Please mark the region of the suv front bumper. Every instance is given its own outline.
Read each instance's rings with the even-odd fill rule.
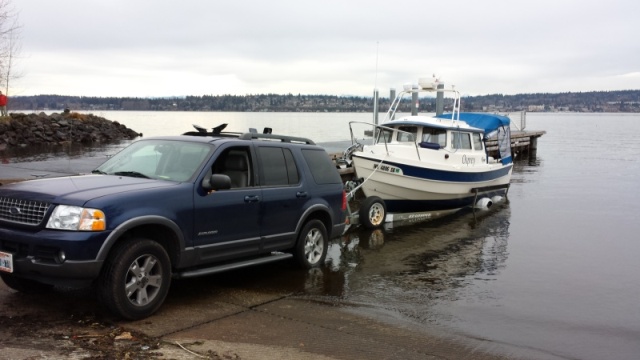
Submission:
[[[82,287],[89,286],[99,275],[103,262],[95,260],[89,261],[66,261],[59,264],[55,264],[39,262],[31,257],[13,259],[14,268],[13,275],[47,284],[69,287]]]
[[[96,259],[98,250],[110,232],[89,232],[42,230],[33,232],[20,229],[0,227],[0,251],[13,254],[13,275],[49,284],[75,287],[89,284],[99,275],[103,261]]]

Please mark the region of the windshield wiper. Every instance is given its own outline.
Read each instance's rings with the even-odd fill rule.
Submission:
[[[112,173],[112,175],[116,175],[125,176],[142,178],[146,178],[148,179],[149,177],[139,172],[135,171],[118,171],[120,172],[116,172]]]
[[[93,174],[101,174],[106,175],[106,173],[100,170],[96,169],[90,172]]]

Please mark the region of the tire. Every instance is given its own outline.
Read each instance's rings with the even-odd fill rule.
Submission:
[[[48,292],[52,290],[53,286],[48,284],[44,284],[33,280],[21,278],[9,273],[0,273],[0,276],[6,285],[12,289],[26,294],[40,294]]]
[[[156,242],[146,239],[137,238],[137,239],[126,240],[117,246],[107,260],[100,276],[97,291],[99,299],[112,313],[125,319],[134,320],[145,318],[157,311],[163,303],[168,293],[171,281],[171,266],[169,256],[163,247]]]
[[[320,220],[315,219],[307,222],[299,233],[295,250],[294,251],[294,257],[298,263],[302,268],[309,269],[319,267],[324,263],[328,248],[328,240],[327,231],[324,225]]]
[[[384,224],[386,216],[386,207],[383,200],[376,196],[368,197],[363,201],[359,210],[359,220],[361,224],[370,229],[378,228]]]

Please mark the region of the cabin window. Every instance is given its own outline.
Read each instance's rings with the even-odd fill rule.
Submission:
[[[469,150],[472,148],[471,145],[470,133],[461,132],[455,131],[454,133],[453,131],[452,148],[455,149],[465,149]]]
[[[377,141],[375,142],[380,142],[389,143],[391,140],[392,136],[392,132],[389,130],[385,129],[381,130],[382,129],[376,129],[376,137]]]
[[[476,151],[480,151],[483,150],[483,145],[480,133],[473,133],[472,136],[473,142],[473,146]]]
[[[416,140],[417,131],[417,127],[411,126],[399,126],[398,129],[397,136],[396,140],[399,142],[415,142]]]
[[[422,142],[427,142],[432,143],[439,144],[441,148],[446,147],[446,130],[440,129],[430,128],[424,127],[422,133]]]

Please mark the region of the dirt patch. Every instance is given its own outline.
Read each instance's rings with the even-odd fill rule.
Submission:
[[[67,319],[60,319],[53,321],[49,319],[38,319],[33,314],[14,317],[0,316],[0,338],[3,348],[38,350],[63,356],[67,358],[96,359],[185,359],[242,360],[239,356],[231,351],[220,354],[211,350],[199,353],[188,348],[199,346],[201,342],[183,343],[165,341],[100,320],[93,315],[71,316]]]
[[[126,323],[121,323],[104,309],[96,304],[95,296],[90,289],[57,289],[42,295],[21,294],[5,288],[0,280],[0,348],[3,353],[8,353],[9,358],[26,358],[33,359],[56,358],[83,359],[227,359],[241,359],[233,352],[218,353],[212,350],[192,350],[199,347],[199,342],[187,343],[168,342],[159,337],[150,336],[127,327]]]
[[[35,349],[47,351],[54,351],[62,355],[71,356],[72,354],[79,355],[84,358],[99,359],[147,359],[160,358],[163,354],[157,351],[160,347],[162,341],[137,332],[133,332],[97,319],[94,315],[70,316],[57,319],[43,318],[35,314],[18,316],[0,316],[0,337],[4,346],[9,347]]]

